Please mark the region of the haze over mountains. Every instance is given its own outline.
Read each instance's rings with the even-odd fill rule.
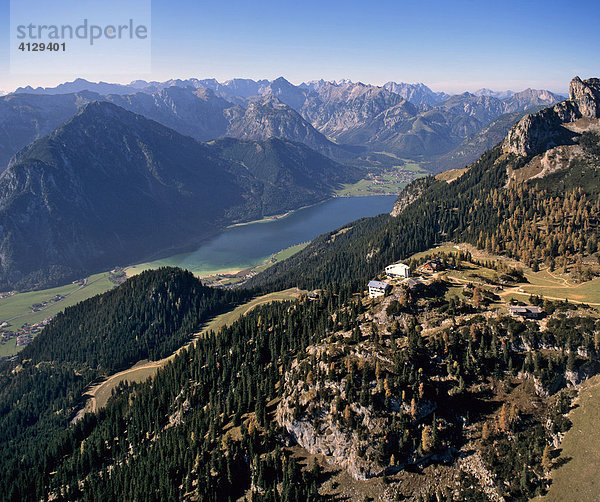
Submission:
[[[346,81],[339,82],[313,81],[296,86],[281,77],[272,81],[265,80],[235,79],[221,83],[213,79],[170,80],[165,82],[135,81],[128,85],[89,82],[80,79],[51,88],[21,88],[0,100],[0,165],[6,165],[11,155],[34,140],[50,132],[84,104],[94,100],[108,101],[157,121],[182,133],[203,141],[225,136],[258,139],[278,137],[301,142],[336,160],[375,165],[373,159],[366,160],[368,152],[386,151],[398,157],[429,162],[434,171],[436,158],[450,152],[468,138],[476,134],[500,115],[554,104],[564,98],[548,91],[528,90],[517,93],[494,93],[488,90],[451,96],[433,91],[423,84],[387,83],[382,87]]]

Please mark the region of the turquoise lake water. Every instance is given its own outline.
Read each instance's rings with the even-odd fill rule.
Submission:
[[[169,265],[187,269],[198,275],[206,275],[225,270],[239,270],[258,265],[274,254],[288,247],[312,240],[319,235],[333,230],[345,224],[360,218],[390,212],[397,196],[342,197],[331,199],[317,205],[301,209],[275,220],[262,221],[228,228],[196,250],[152,262],[152,266]]]

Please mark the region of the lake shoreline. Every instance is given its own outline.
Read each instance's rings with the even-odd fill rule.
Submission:
[[[248,275],[259,273],[276,263],[281,262],[302,249],[318,235],[332,231],[356,219],[390,212],[396,196],[363,196],[357,197],[337,197],[280,215],[275,219],[271,217],[260,225],[242,224],[215,232],[206,232],[202,241],[188,252],[164,255],[161,259],[133,264],[120,268],[130,277],[145,270],[166,266],[180,267],[189,270],[206,283],[216,287],[233,287],[242,283]],[[18,329],[26,321],[33,324],[50,315],[54,315],[75,303],[115,287],[115,283],[110,281],[110,272],[100,271],[89,277],[85,288],[81,288],[71,295],[66,295],[79,287],[71,283],[43,290],[19,293],[0,300],[0,320],[5,320],[19,315],[18,322],[11,322],[11,329]],[[55,302],[46,310],[32,311],[32,305],[49,301],[58,294],[66,297],[59,302]],[[17,352],[11,338],[9,347],[5,344],[0,347],[0,356],[12,356]]]
[[[288,211],[284,213],[266,216],[260,219],[243,222],[236,223],[228,225],[225,229],[228,229],[245,226],[262,223],[267,223],[279,220],[287,217],[301,210],[317,206],[326,202],[336,197],[331,197],[315,203],[307,205],[294,209]]]
[[[366,217],[389,213],[396,199],[396,195],[374,195],[357,197],[338,196],[277,215],[272,215],[261,219],[229,225],[221,232],[199,245],[196,249],[167,255],[162,258],[129,265],[125,270],[128,276],[133,275],[149,268],[157,268],[161,266],[174,266],[190,270],[196,276],[202,278],[220,275],[234,275],[247,270],[252,270],[263,267],[276,254],[302,243],[311,241],[319,235],[336,229],[354,220]]]
[[[242,222],[231,224],[224,228],[228,229],[260,223],[266,223],[279,220],[287,217],[301,210],[314,207],[325,203],[334,199],[349,199],[375,197],[392,197],[390,196],[398,197],[400,193],[384,193],[382,194],[368,194],[346,195],[333,195],[333,196],[316,203],[307,205],[294,209],[288,211],[284,213],[266,216],[261,219],[253,220],[246,222]]]

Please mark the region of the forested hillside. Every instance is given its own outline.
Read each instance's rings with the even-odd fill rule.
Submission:
[[[396,217],[382,216],[357,221],[317,239],[295,256],[268,269],[248,282],[248,286],[277,289],[294,285],[305,288],[320,287],[323,283],[352,281],[362,283],[377,274],[387,265],[443,241],[467,242],[485,249],[517,258],[536,269],[545,264],[549,267],[577,265],[582,257],[596,255],[600,238],[600,211],[598,158],[596,154],[600,138],[596,133],[587,132],[578,140],[584,155],[572,160],[568,165],[544,177],[507,184],[508,172],[514,173],[527,164],[528,159],[505,153],[499,145],[486,153],[462,176],[453,182],[436,181]],[[418,180],[404,190],[409,194],[423,183]]]
[[[230,291],[206,287],[188,271],[164,267],[156,272],[144,272],[132,278],[122,285],[99,297],[95,297],[68,308],[62,313],[58,314],[44,331],[44,337],[38,337],[22,351],[22,359],[30,359],[33,365],[44,361],[55,363],[69,363],[85,366],[109,374],[119,371],[142,359],[158,360],[170,354],[185,343],[205,319],[222,312],[237,303],[250,297],[247,291]]]
[[[564,387],[599,371],[600,341],[591,334],[600,327],[589,311],[564,303],[531,298],[551,316],[543,333],[535,322],[517,320],[489,307],[497,301],[491,291],[477,287],[461,299],[444,295],[451,282],[433,279],[418,294],[399,284],[388,297],[374,300],[352,294],[350,289],[330,287],[314,298],[257,307],[231,326],[201,338],[145,383],[119,386],[105,408],[68,427],[66,419],[86,380],[94,375],[71,364],[21,362],[23,366],[2,375],[5,391],[0,397],[2,419],[0,500],[112,501],[117,500],[230,500],[245,496],[257,501],[320,500],[351,493],[350,500],[362,500],[359,493],[389,493],[409,498],[485,501],[502,495],[507,500],[524,501],[548,488],[546,473],[552,466],[552,442],[571,425],[565,417],[573,394]],[[458,271],[474,263],[469,255],[459,254],[438,257]],[[14,414],[34,398],[38,399],[41,420]],[[98,311],[110,312],[112,305],[98,297]],[[490,487],[478,476],[481,472],[495,480]],[[440,480],[435,476],[445,468],[453,476]]]
[[[163,357],[183,345],[202,323],[212,316],[232,308],[235,304],[248,298],[247,291],[231,292],[204,287],[191,273],[178,269],[163,268],[156,271],[147,271],[131,279],[116,289],[88,300],[68,309],[53,320],[41,335],[19,355],[19,363],[14,369],[6,364],[0,372],[0,464],[4,467],[0,472],[0,492],[3,500],[18,500],[23,498],[8,496],[20,485],[14,480],[21,477],[23,485],[16,491],[24,490],[23,497],[29,499],[40,488],[30,484],[34,467],[43,455],[56,455],[65,445],[60,443],[71,430],[66,429],[86,387],[97,379],[129,366],[142,359]]]
[[[347,292],[337,296],[331,292],[319,301],[305,304],[285,303],[257,308],[231,327],[198,340],[194,348],[184,351],[151,382],[119,390],[119,396],[97,415],[87,414],[75,427],[67,427],[67,418],[85,385],[96,372],[71,362],[37,364],[24,360],[18,373],[2,372],[3,392],[0,396],[1,444],[0,500],[38,500],[52,494],[59,500],[177,500],[185,492],[195,493],[203,500],[224,500],[244,494],[250,480],[249,462],[256,479],[271,497],[277,483],[283,482],[285,492],[302,501],[316,490],[310,475],[304,474],[277,446],[278,431],[267,417],[267,402],[277,395],[283,369],[289,368],[295,353],[321,338],[333,326],[330,314],[347,300]],[[132,295],[143,303],[158,297],[150,291],[163,285],[173,273],[188,281],[188,273],[164,270],[146,274],[146,279],[120,286],[124,297]],[[214,291],[204,302],[207,308],[190,311],[197,314],[193,321],[201,322],[210,311],[229,306],[228,301],[241,294]],[[107,293],[95,299],[96,315],[87,326],[101,329],[102,325],[95,322],[114,313],[111,295]],[[171,287],[160,309],[160,315],[173,315],[184,302]],[[69,326],[78,331],[79,311],[67,311],[55,328]],[[230,420],[242,438],[241,444],[223,438],[220,431]],[[240,428],[241,416],[248,412],[256,412],[256,421]],[[118,309],[114,325],[129,320],[129,313]],[[36,402],[34,412],[26,416],[26,403]],[[39,344],[29,355],[33,356],[42,351]],[[102,352],[104,344],[100,342],[97,349]],[[187,327],[195,325],[190,317]]]

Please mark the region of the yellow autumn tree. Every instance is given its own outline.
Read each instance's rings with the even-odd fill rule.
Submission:
[[[411,401],[411,416],[413,420],[417,418],[418,412],[417,403],[415,398],[413,397]]]
[[[501,407],[500,413],[498,417],[498,426],[501,431],[506,432],[510,429],[510,413],[509,406],[505,402]]]
[[[432,451],[435,447],[434,442],[431,426],[427,425],[423,427],[421,437],[421,447],[423,452],[427,453]]]

